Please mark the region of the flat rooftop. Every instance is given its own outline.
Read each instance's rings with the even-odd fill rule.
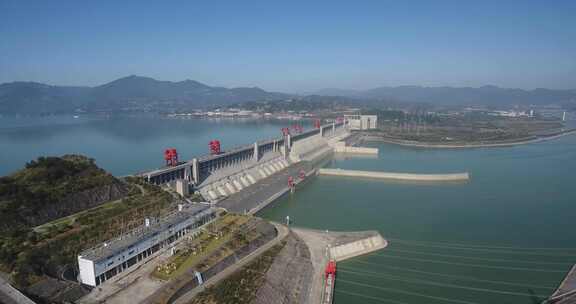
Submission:
[[[176,211],[160,219],[152,220],[148,228],[144,224],[138,228],[120,237],[105,242],[95,247],[82,251],[79,256],[85,259],[97,262],[122,252],[131,246],[139,242],[143,241],[171,228],[172,227],[193,217],[200,217],[213,211],[214,208],[203,204],[184,204],[182,211]]]

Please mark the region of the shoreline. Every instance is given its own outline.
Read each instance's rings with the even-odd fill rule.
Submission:
[[[554,135],[542,136],[534,138],[507,142],[481,143],[459,144],[438,144],[422,142],[403,140],[394,139],[369,135],[365,135],[364,138],[368,137],[367,142],[381,142],[385,143],[411,147],[426,148],[449,149],[483,148],[496,147],[507,147],[535,143],[552,140],[565,136],[576,134],[576,129],[572,129]]]

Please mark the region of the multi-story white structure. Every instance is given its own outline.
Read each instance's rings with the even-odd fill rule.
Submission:
[[[185,207],[180,206],[178,212],[169,215],[154,223],[147,219],[141,228],[131,233],[104,243],[96,247],[85,250],[78,257],[79,268],[80,272],[79,276],[81,283],[92,286],[97,286],[132,266],[150,258],[156,252],[167,247],[184,236],[199,231],[200,227],[217,217],[217,209],[205,205],[199,204]]]
[[[377,127],[377,115],[344,115],[344,118],[348,121],[350,129],[353,130],[361,130],[376,129]]]

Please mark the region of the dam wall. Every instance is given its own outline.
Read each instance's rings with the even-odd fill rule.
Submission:
[[[367,254],[387,247],[388,243],[379,233],[377,235],[355,241],[341,245],[335,246],[330,248],[330,256],[337,262],[361,255]]]
[[[201,193],[204,198],[211,202],[218,202],[264,179],[274,175],[302,161],[315,161],[333,153],[333,143],[346,138],[349,134],[346,121],[327,124],[297,134],[284,133],[282,137],[258,141],[249,145],[239,146],[220,153],[201,156],[185,162],[181,162],[174,166],[168,166],[154,170],[137,174],[151,184],[175,186],[176,181],[184,181],[186,185]]]
[[[438,174],[424,174],[402,173],[381,172],[373,171],[362,171],[354,170],[332,169],[322,168],[317,171],[319,175],[337,176],[354,177],[366,178],[387,179],[395,180],[416,181],[436,182],[449,181],[466,181],[470,179],[468,172],[462,173]]]

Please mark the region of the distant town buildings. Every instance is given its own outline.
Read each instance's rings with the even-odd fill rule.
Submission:
[[[513,110],[505,111],[501,110],[499,111],[494,111],[488,112],[488,114],[493,116],[510,117],[534,117],[534,110],[520,111]]]
[[[363,130],[376,129],[377,127],[377,115],[344,115],[344,117],[349,123],[350,129],[353,130]]]

